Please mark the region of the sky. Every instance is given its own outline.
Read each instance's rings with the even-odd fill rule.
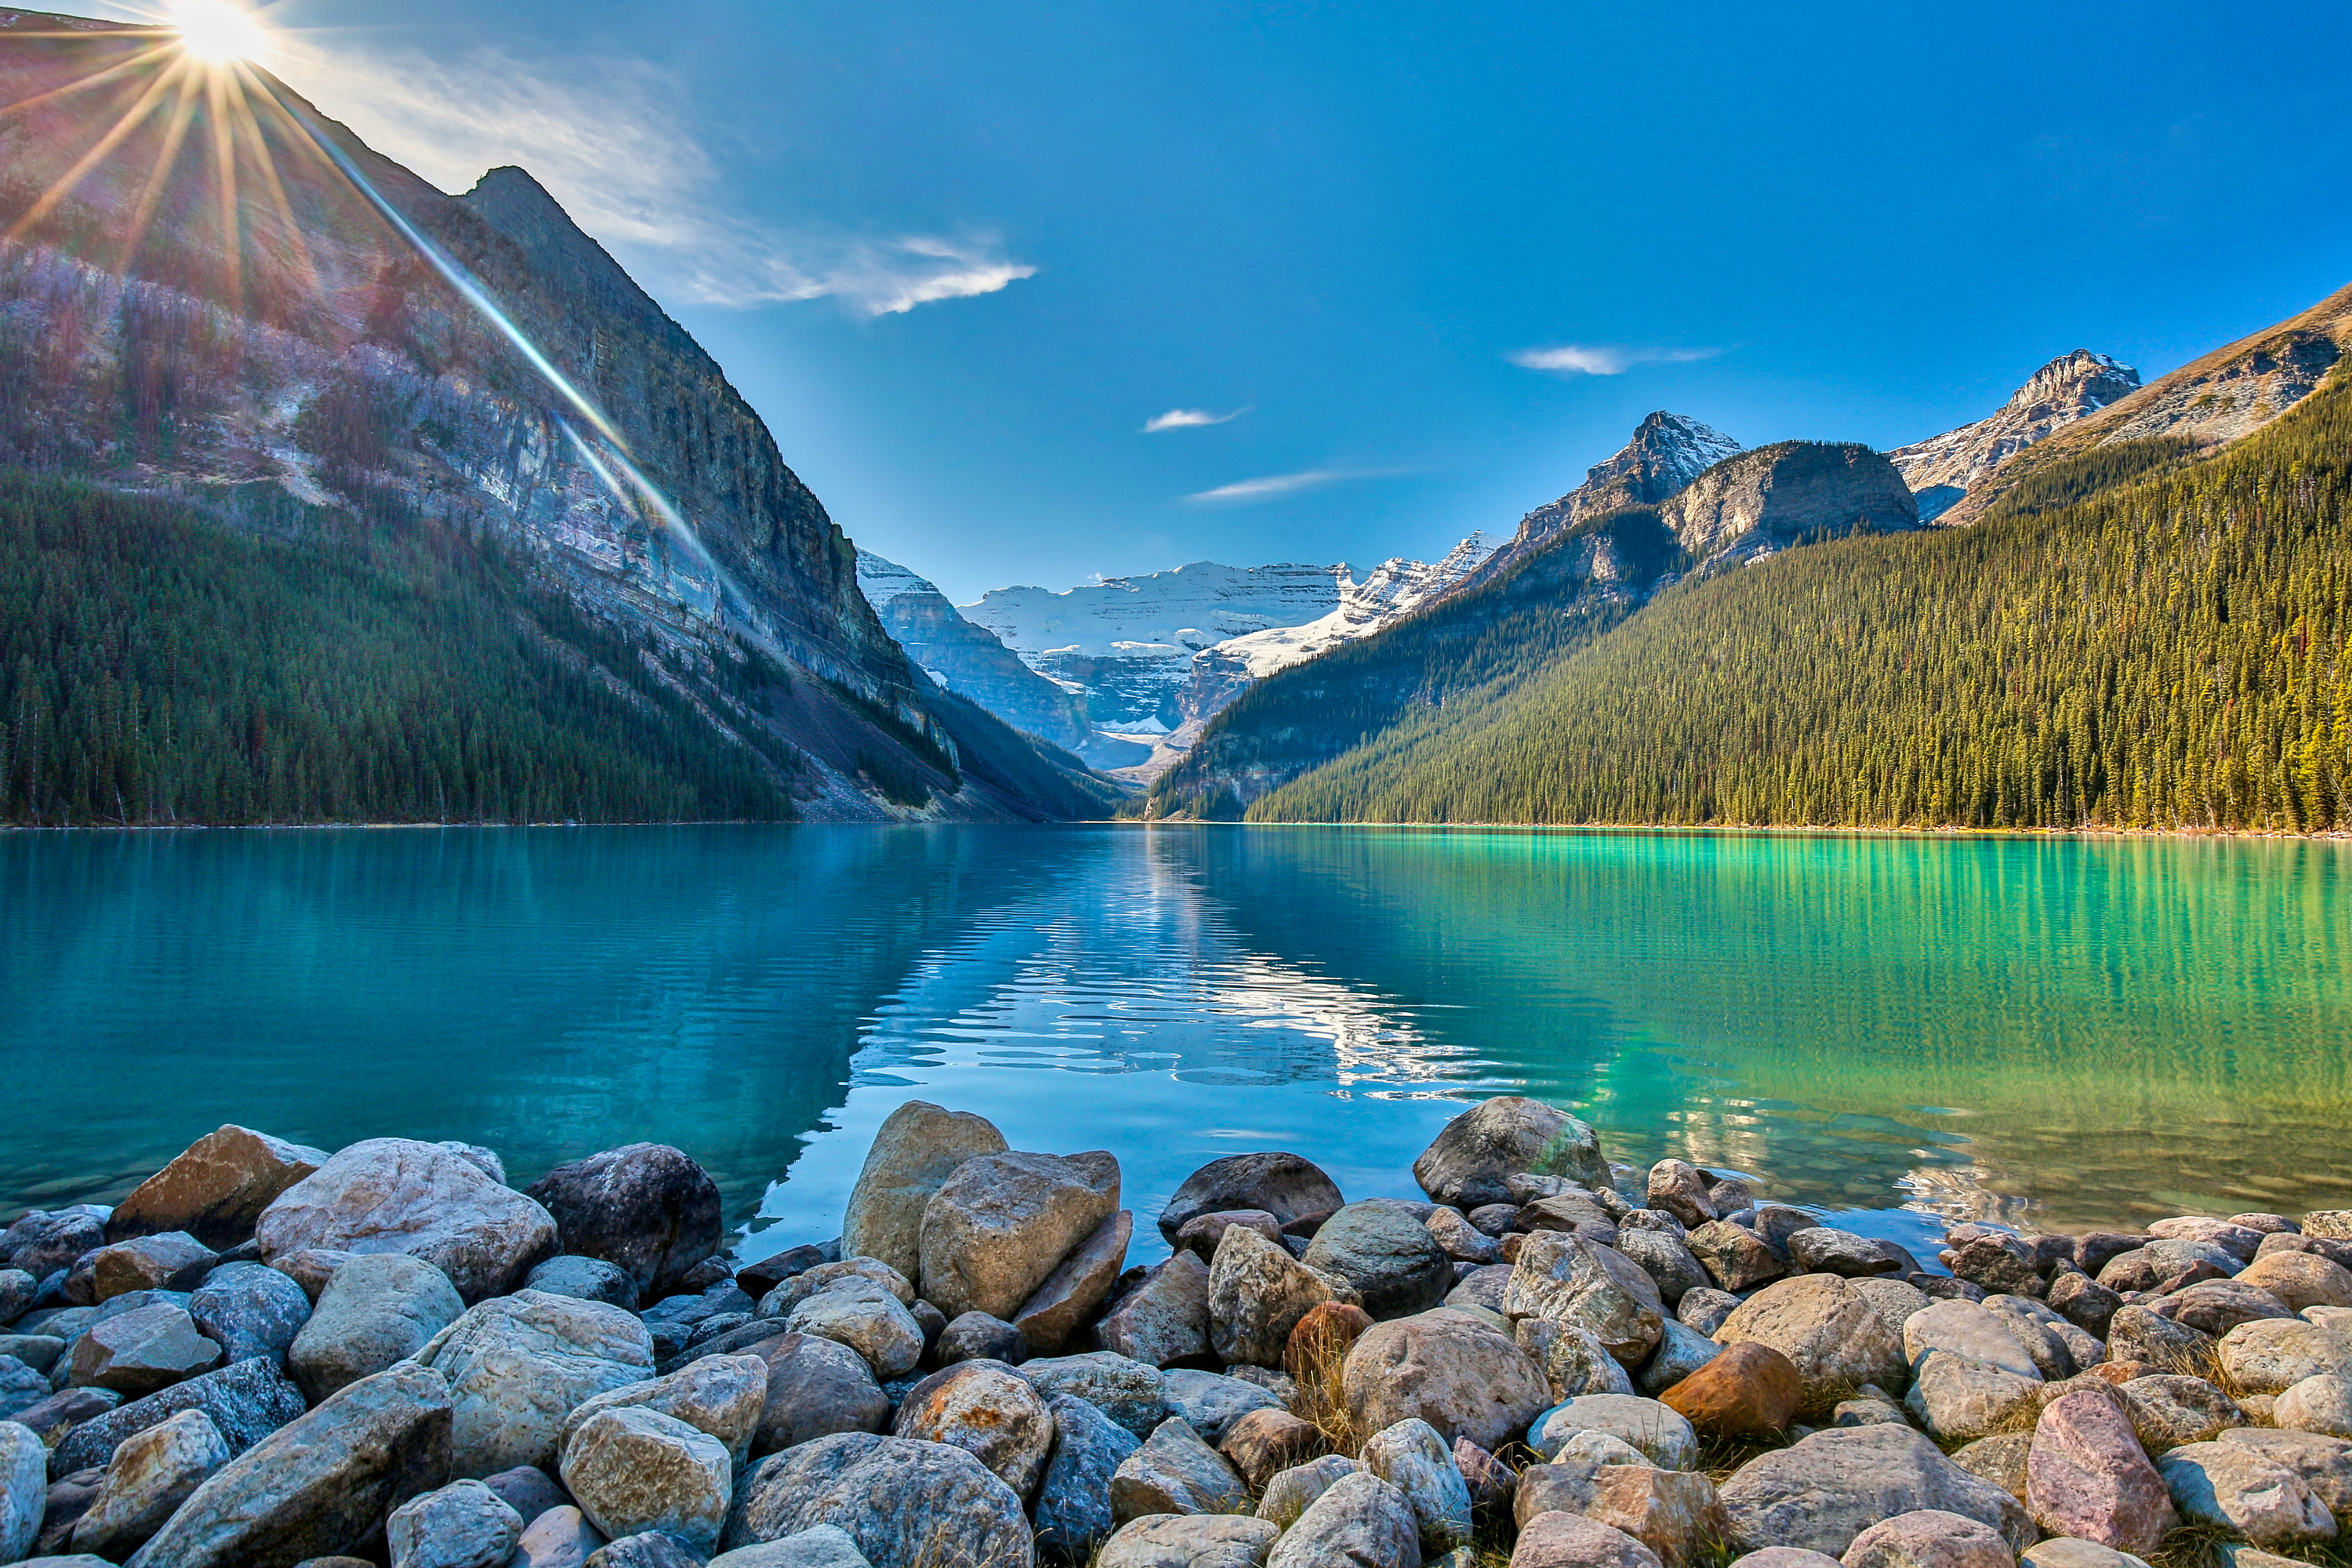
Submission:
[[[1750,5],[1067,3],[838,0],[272,0],[270,68],[382,150],[452,192],[503,163],[528,167],[713,354],[849,536],[969,602],[992,586],[1070,584],[1192,562],[1433,560],[1474,529],[1507,536],[1522,514],[1570,489],[1654,408],[1692,415],[1749,446],[1797,437],[1901,445],[1986,415],[2042,362],[2084,346],[2157,374],[2311,304],[2352,278],[2352,126],[2341,64],[2352,56],[2352,8],[2340,5]]]

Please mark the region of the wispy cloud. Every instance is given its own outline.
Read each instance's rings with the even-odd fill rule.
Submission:
[[[1524,368],[1561,374],[1617,375],[1639,364],[1655,363],[1686,363],[1712,358],[1721,351],[1714,348],[1681,348],[1570,344],[1552,347],[1516,351],[1507,356],[1511,363]]]
[[[331,48],[289,32],[268,59],[272,68],[373,146],[446,190],[466,190],[489,166],[518,163],[540,180],[582,226],[654,279],[705,303],[737,307],[831,297],[854,312],[873,316],[903,312],[923,303],[995,293],[1037,269],[1009,256],[991,232],[862,234],[815,226],[785,229],[730,216],[711,194],[719,178],[708,150],[670,106],[693,100],[684,85],[639,62],[595,58],[530,66],[495,49],[442,60],[411,50],[375,51],[338,40]]]
[[[1187,501],[1207,504],[1249,504],[1336,483],[1391,476],[1408,471],[1403,469],[1349,469],[1325,468],[1249,479],[1187,496]]]
[[[1167,430],[1217,426],[1234,419],[1248,410],[1238,409],[1229,413],[1219,414],[1199,409],[1174,408],[1153,417],[1142,427],[1141,433],[1159,433]]]

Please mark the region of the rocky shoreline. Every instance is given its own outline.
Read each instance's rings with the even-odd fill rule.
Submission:
[[[1238,1154],[1195,1172],[1156,1218],[1171,1258],[1128,1268],[1134,1226],[1112,1154],[1014,1152],[982,1118],[909,1101],[881,1126],[833,1241],[745,1264],[727,1255],[719,1191],[685,1152],[647,1143],[593,1154],[517,1192],[489,1150],[381,1138],[329,1154],[232,1125],[202,1139],[117,1205],[28,1212],[0,1235],[0,1561],[68,1568],[2008,1568],[2310,1560],[2352,1516],[2352,1212],[2171,1217],[2136,1234],[2032,1235],[1958,1225],[1934,1266],[1680,1161],[1612,1168],[1585,1125],[1538,1101],[1505,1096],[1449,1122],[1412,1171],[1428,1202],[1353,1201],[1298,1154]]]

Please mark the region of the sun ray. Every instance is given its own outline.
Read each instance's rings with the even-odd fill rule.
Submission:
[[[116,271],[128,272],[144,239],[175,166],[196,108],[196,97],[184,63],[176,61],[167,69],[179,79],[173,108],[165,130],[158,156],[130,221]]]
[[[226,116],[226,70],[216,68],[206,73],[205,85],[207,110],[214,153],[215,195],[217,203],[222,257],[226,275],[226,300],[233,310],[243,308],[242,226],[237,207],[237,187],[234,136]]]
[[[19,238],[66,197],[79,182],[129,136],[145,118],[165,89],[167,78],[159,76],[98,142],[57,181],[11,226],[3,237],[10,241]]]
[[[173,52],[171,43],[164,41],[142,50],[127,58],[88,76],[0,107],[0,116],[19,113],[37,107],[47,101],[96,87]],[[89,35],[55,35],[87,38]],[[11,37],[22,37],[28,35],[12,34]]]
[[[319,291],[321,280],[313,256],[276,166],[263,127],[253,109],[253,96],[247,93],[244,79],[251,68],[240,61],[229,81],[229,90],[235,98],[235,126],[249,139],[254,166],[267,187],[287,240],[292,248],[305,284],[314,294]]]

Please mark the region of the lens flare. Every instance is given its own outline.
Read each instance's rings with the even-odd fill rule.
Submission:
[[[221,65],[255,58],[263,51],[264,32],[256,18],[230,0],[173,0],[169,8],[170,22],[187,55],[209,64]]]

